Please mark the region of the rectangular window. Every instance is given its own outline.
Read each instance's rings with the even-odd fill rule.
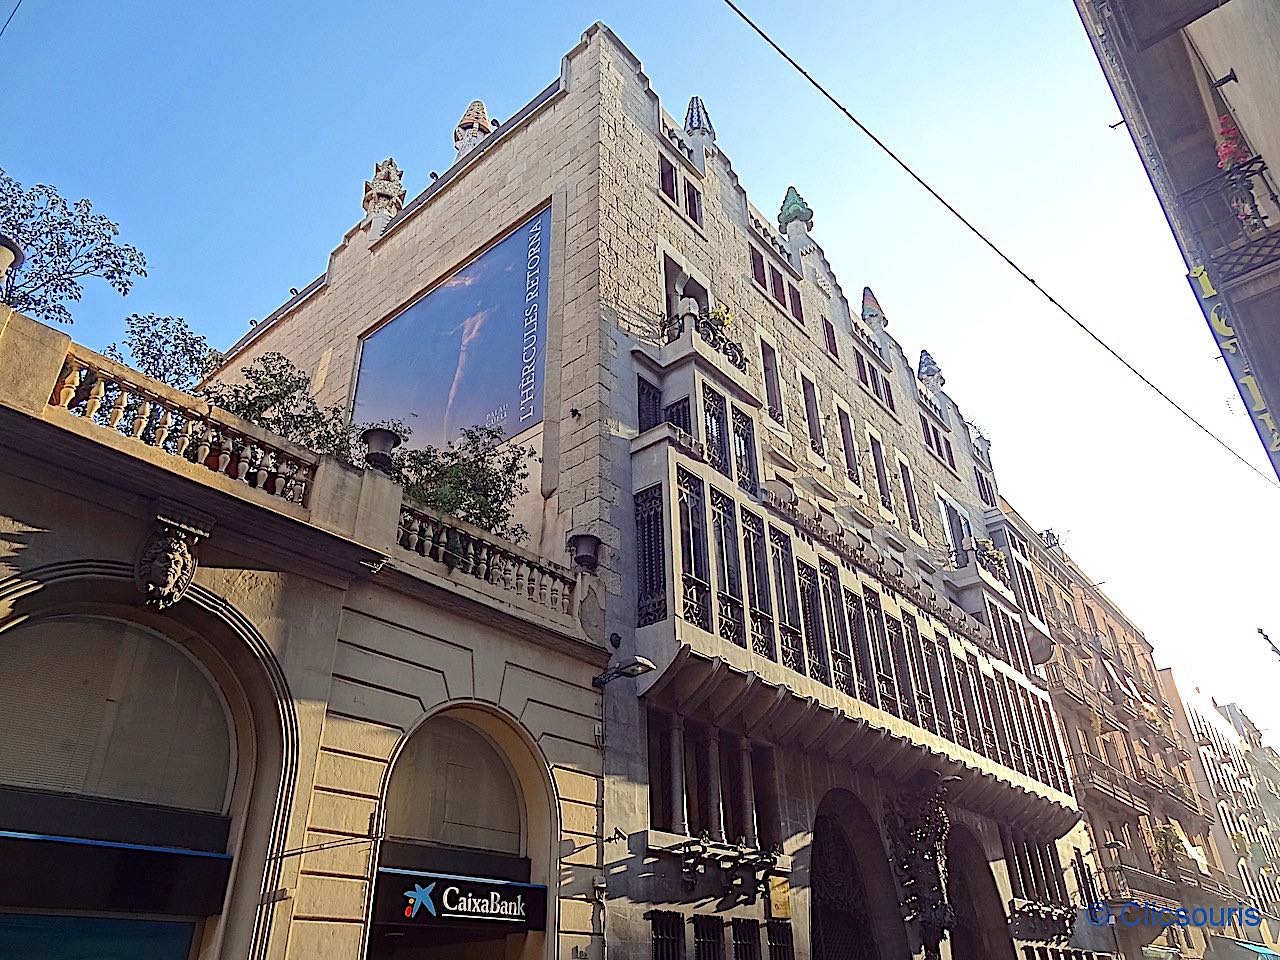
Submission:
[[[995,507],[997,503],[993,484],[978,467],[974,466],[974,473],[980,498],[985,505],[989,507]]]
[[[891,411],[896,411],[893,391],[891,383],[887,378],[883,378],[883,384],[884,397],[886,404]]]
[[[871,436],[870,441],[871,451],[878,484],[878,491],[881,503],[890,513],[895,509],[882,445],[878,438]]]
[[[670,744],[671,732],[670,715],[648,707],[646,711],[648,741],[649,795],[650,825],[654,830],[668,831],[672,829],[671,805],[672,793],[672,777]]]
[[[735,504],[732,498],[713,488],[710,493],[712,525],[716,555],[716,568],[719,632],[721,637],[741,646],[746,646],[746,636],[743,615],[743,595],[739,559]]]
[[[724,396],[704,384],[703,389],[704,427],[704,435],[707,462],[716,470],[727,477],[731,477],[731,469],[726,402]]]
[[[874,664],[878,702],[882,708],[896,716],[901,716],[899,701],[898,684],[894,671],[892,652],[889,648],[884,616],[879,594],[869,588],[864,588],[865,617],[870,649]]]
[[[864,385],[868,385],[868,363],[860,352],[855,352],[855,359],[859,381]]]
[[[830,675],[824,631],[823,611],[817,571],[806,563],[798,562],[797,567],[800,607],[806,648],[808,655],[808,673],[812,678],[830,684]]]
[[[677,201],[677,194],[676,171],[672,162],[659,152],[658,162],[661,191],[672,201]]]
[[[945,457],[950,467],[954,470],[955,468],[955,461],[951,444],[948,438],[943,437],[942,440],[945,452]]]
[[[884,619],[887,645],[898,686],[900,716],[912,724],[920,725],[916,695],[917,683],[912,671],[902,621],[886,613]]]
[[[768,416],[780,425],[784,423],[784,416],[777,356],[772,346],[762,339],[761,344],[761,350],[762,370],[765,386]]]
[[[804,316],[801,298],[799,290],[792,284],[787,285],[789,308],[793,317],[802,325],[804,324]]]
[[[767,928],[769,951],[769,960],[794,960],[795,956],[790,922],[783,920],[769,920]]]
[[[826,350],[834,359],[839,357],[835,330],[834,326],[828,318],[824,317],[822,319],[823,324]]]
[[[754,425],[750,415],[735,406],[732,410],[732,426],[734,465],[736,470],[738,487],[754,497],[758,492],[758,483],[755,448]]]
[[[912,530],[918,533],[922,533],[922,527],[920,514],[915,492],[911,469],[904,461],[899,461],[899,472],[903,488],[905,501],[908,509],[909,521]]]
[[[702,197],[701,193],[691,181],[685,180],[685,210],[690,219],[695,223],[701,226],[703,222],[703,216]]]
[[[724,942],[723,919],[717,916],[694,916],[693,920],[695,955],[695,960],[724,960]]]
[[[705,630],[711,630],[711,612],[708,576],[708,553],[704,493],[704,485],[697,477],[681,468],[677,468],[677,480],[682,556],[682,617]]]
[[[672,911],[652,911],[650,915],[651,927],[652,960],[685,960],[684,926],[684,919],[682,914]]]
[[[786,305],[786,290],[781,272],[775,266],[769,265],[770,287],[774,299],[785,307]]]
[[[825,456],[820,416],[815,386],[808,378],[801,376],[802,389],[811,449],[820,456]]]
[[[662,421],[661,400],[661,391],[657,386],[642,376],[637,376],[638,431],[643,432],[657,425]]]
[[[856,686],[849,635],[842,600],[838,569],[830,562],[823,560],[819,562],[825,630],[831,646],[833,685],[837,690],[850,696],[857,696]]]
[[[749,252],[752,276],[755,282],[762,288],[767,288],[767,282],[765,266],[763,255],[756,247],[749,245]]]
[[[874,706],[879,706],[874,659],[870,646],[870,641],[862,599],[853,591],[843,587],[842,591],[852,646],[852,652],[858,690],[856,696]]]
[[[747,599],[752,637],[752,649],[757,654],[776,660],[772,611],[772,604],[770,599],[768,562],[763,523],[760,517],[743,510],[741,514],[743,554]]]
[[[732,923],[733,960],[761,960],[761,948],[759,922],[749,918],[733,918]]]
[[[637,625],[642,627],[665,620],[667,613],[665,567],[665,547],[662,486],[658,484],[634,494],[635,509],[638,593]]]
[[[851,482],[860,486],[861,482],[856,445],[854,439],[854,434],[849,413],[842,408],[838,408],[838,417],[847,475]]]
[[[685,396],[667,405],[664,409],[664,420],[685,433],[691,433],[692,429],[689,397]]]
[[[782,658],[784,665],[800,673],[804,673],[804,659],[794,563],[790,538],[776,528],[770,527],[770,550],[774,587],[778,608],[778,627],[781,638]]]

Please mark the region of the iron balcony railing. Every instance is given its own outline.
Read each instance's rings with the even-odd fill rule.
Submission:
[[[1229,281],[1280,259],[1280,195],[1265,160],[1259,155],[1226,170],[1178,195],[1178,203],[1190,228],[1194,244],[1206,253],[1212,262],[1214,278],[1220,282]]]

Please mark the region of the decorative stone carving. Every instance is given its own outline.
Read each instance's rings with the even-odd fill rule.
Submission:
[[[462,157],[477,145],[492,132],[493,127],[488,117],[485,105],[481,100],[474,100],[468,107],[454,132],[454,142],[458,158]]]
[[[140,544],[134,567],[135,582],[146,604],[164,609],[180,601],[193,580],[198,564],[196,548],[199,541],[208,536],[212,524],[210,519],[179,507],[161,504],[156,513],[156,526],[149,537]]]
[[[903,893],[902,907],[905,922],[917,924],[927,960],[940,960],[940,943],[954,924],[955,916],[946,893],[946,846],[950,825],[946,804],[948,785],[959,778],[945,777],[935,771],[925,771],[890,802],[886,822],[893,864]]]
[[[941,389],[945,384],[945,379],[942,375],[940,366],[927,350],[921,350],[918,367],[918,376],[922,383],[932,389]]]
[[[800,196],[794,186],[789,186],[778,217],[779,228],[785,233],[788,225],[793,222],[799,222],[807,229],[811,228],[813,219],[813,211]]]
[[[887,326],[887,320],[872,290],[868,287],[864,287],[861,319],[874,329],[880,329]]]
[[[699,96],[692,96],[689,102],[684,123],[685,133],[692,137],[699,134],[705,136],[708,141],[714,142],[715,132],[704,103]]]
[[[368,215],[384,214],[392,218],[401,211],[406,191],[402,184],[403,171],[397,166],[393,158],[389,158],[376,164],[373,178],[364,184],[363,208]]]

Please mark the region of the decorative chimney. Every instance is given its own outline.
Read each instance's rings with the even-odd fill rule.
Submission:
[[[704,103],[699,96],[692,96],[687,108],[684,126],[684,131],[691,144],[695,147],[700,146],[707,150],[713,149],[715,141],[715,132]]]
[[[492,132],[493,127],[488,117],[485,104],[477,99],[470,104],[454,132],[454,142],[459,160]]]
[[[811,229],[813,218],[813,211],[801,197],[794,186],[790,186],[787,191],[778,218],[779,228],[785,233],[789,233],[789,224],[798,223],[806,232]]]
[[[882,329],[887,326],[887,319],[880,306],[876,297],[869,287],[864,287],[861,319],[875,330]]]
[[[925,386],[933,390],[940,390],[945,384],[945,379],[942,375],[940,366],[927,350],[921,350],[918,367],[918,377]]]
[[[384,215],[394,217],[401,211],[406,193],[402,183],[403,171],[398,167],[393,158],[389,158],[375,165],[375,172],[372,179],[364,183],[363,208],[369,216]]]

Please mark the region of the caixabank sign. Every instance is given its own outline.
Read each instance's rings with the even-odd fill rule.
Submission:
[[[488,925],[505,928],[506,932],[545,929],[547,900],[546,886],[505,880],[415,871],[388,867],[379,869],[375,893],[374,914],[375,923],[400,926],[461,925]]]

